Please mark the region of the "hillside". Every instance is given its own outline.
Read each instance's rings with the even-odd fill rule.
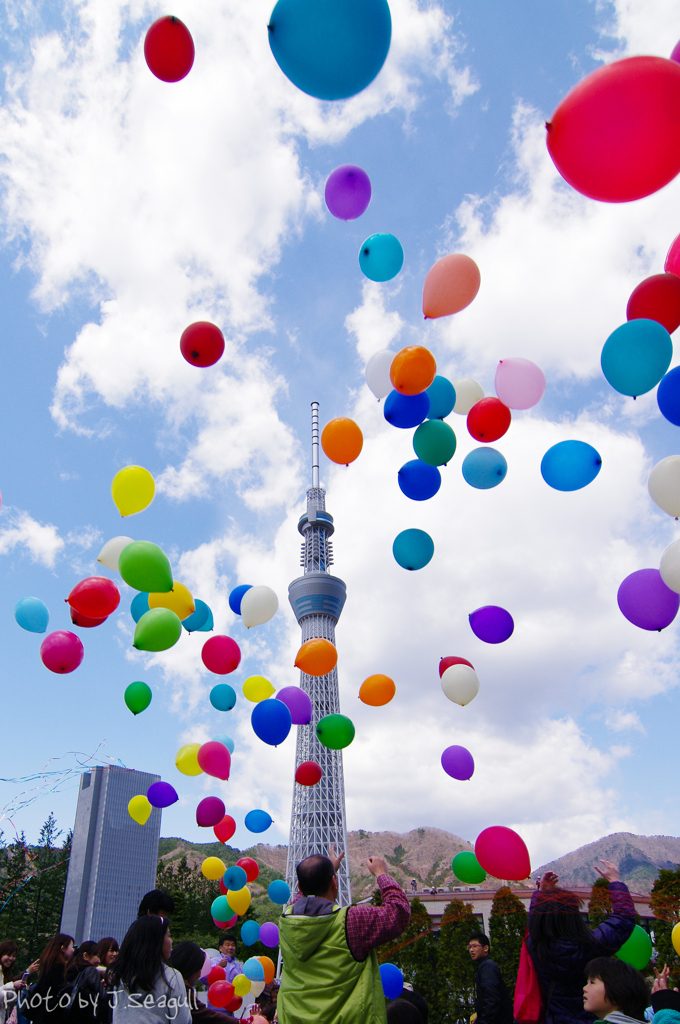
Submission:
[[[554,871],[559,875],[561,885],[590,885],[597,876],[592,865],[602,859],[610,860],[619,865],[622,880],[626,882],[632,890],[642,893],[649,893],[659,870],[663,868],[673,868],[680,864],[680,838],[664,836],[640,836],[629,833],[615,833],[582,847],[534,870],[533,877],[539,877],[546,870]]]

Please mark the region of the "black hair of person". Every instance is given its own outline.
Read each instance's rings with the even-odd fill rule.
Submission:
[[[593,942],[592,933],[583,918],[581,912],[582,901],[578,895],[569,891],[556,888],[537,895],[529,915],[528,923],[531,955],[540,959],[549,957],[553,945],[558,942],[570,942],[574,944],[589,947]]]
[[[586,968],[586,977],[590,980],[600,979],[603,983],[607,1000],[622,1013],[639,1021],[644,1021],[644,1012],[649,1003],[649,990],[643,975],[630,965],[613,957],[599,957],[590,961]]]
[[[300,890],[304,896],[324,896],[328,891],[336,872],[330,859],[322,855],[313,855],[306,858],[296,866],[297,876]]]
[[[148,915],[136,920],[128,930],[121,945],[119,955],[109,969],[114,987],[121,982],[130,993],[140,991],[151,992],[163,970],[165,963],[162,950],[164,938],[169,929],[168,922],[156,916]]]
[[[490,948],[490,941],[488,937],[482,932],[477,931],[469,936],[468,942],[476,941],[479,942],[482,947]]]
[[[91,965],[84,958],[83,954],[87,954],[88,956],[99,955],[98,943],[91,940],[86,940],[79,945],[75,951],[74,955],[69,964],[69,967],[74,967],[80,970]]]
[[[228,931],[229,932],[224,932],[219,935],[217,946],[218,950],[227,940],[236,944],[236,936],[234,932]]]
[[[178,970],[185,981],[203,967],[205,960],[205,953],[196,943],[186,940],[178,943],[174,946],[168,962],[170,966]]]
[[[68,962],[64,952],[66,948],[74,942],[73,938],[65,933],[59,933],[47,943],[40,957],[39,980],[42,980],[46,974],[50,973],[53,967],[57,964],[61,964],[63,968],[64,976],[67,963]]]
[[[405,987],[398,999],[411,1003],[419,1012],[424,1024],[428,1024],[429,1016],[429,1012],[428,1005],[424,997],[418,992],[410,991]]]
[[[175,906],[173,897],[168,893],[163,890],[155,889],[145,894],[140,903],[138,910],[138,918],[151,914],[156,916],[160,911],[170,915],[174,912]]]
[[[13,956],[16,958],[18,955],[18,945],[12,940],[4,940],[0,942],[0,962],[3,956]],[[4,983],[14,981],[13,968],[8,968],[0,967],[3,975]]]
[[[415,1006],[406,1000],[400,998],[388,1004],[386,1011],[388,1024],[423,1024],[423,1018]]]

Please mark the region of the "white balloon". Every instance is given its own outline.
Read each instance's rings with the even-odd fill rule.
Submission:
[[[263,990],[265,986],[265,981],[252,981],[251,986],[250,994],[256,997],[260,995]]]
[[[383,350],[376,353],[369,359],[365,369],[366,383],[378,400],[388,395],[394,389],[390,377],[390,369],[395,353],[388,350]]]
[[[131,543],[133,543],[133,539],[125,536],[120,536],[112,539],[105,543],[97,558],[98,562],[113,571],[118,571],[119,567],[119,557],[123,549]]]
[[[456,395],[456,400],[453,411],[461,415],[467,415],[472,407],[480,400],[484,397],[484,391],[480,384],[475,380],[471,378],[463,378],[453,382]]]
[[[670,545],[663,553],[660,564],[660,573],[663,581],[669,589],[680,594],[680,539]]]
[[[478,677],[474,669],[464,664],[455,664],[448,667],[442,675],[441,680],[442,689],[446,697],[453,702],[463,706],[467,705],[477,696],[480,686]]]
[[[278,599],[275,593],[270,587],[260,585],[252,587],[245,592],[241,601],[241,616],[247,628],[268,622],[275,614],[278,609]]]
[[[648,490],[653,501],[664,511],[671,516],[680,517],[680,456],[674,455],[663,459],[652,469],[648,481]]]

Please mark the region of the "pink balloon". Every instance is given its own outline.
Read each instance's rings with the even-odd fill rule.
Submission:
[[[203,966],[201,970],[200,980],[205,979],[209,973],[212,968],[212,963],[211,958],[204,950],[205,958]]]
[[[664,269],[665,273],[671,273],[680,276],[680,233],[672,243],[665,258]]]
[[[225,815],[225,806],[222,800],[216,797],[205,797],[198,805],[196,809],[196,818],[197,824],[201,827],[212,827],[222,820]]]
[[[231,763],[231,757],[228,748],[219,741],[208,741],[201,746],[197,754],[197,761],[202,770],[207,774],[225,781],[229,779]]]
[[[216,635],[209,639],[202,648],[201,657],[206,668],[216,674],[228,674],[237,668],[241,659],[241,654],[239,646],[232,638],[225,635]]]
[[[546,379],[544,373],[535,363],[523,358],[508,358],[500,361],[495,376],[495,388],[498,398],[511,409],[522,410],[530,408],[537,404],[542,398],[546,388]]]
[[[516,832],[504,826],[494,826],[483,830],[478,837],[475,846],[475,854],[483,870],[499,879],[520,881],[526,879],[531,873],[529,853],[524,842]]]
[[[82,662],[84,655],[83,644],[76,635],[68,631],[55,631],[47,636],[43,641],[40,648],[40,655],[44,665],[52,672],[64,674],[74,671]]]

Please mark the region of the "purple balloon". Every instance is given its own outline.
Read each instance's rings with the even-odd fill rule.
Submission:
[[[629,621],[640,628],[652,631],[664,629],[674,620],[680,605],[680,595],[669,589],[664,582],[658,569],[643,569],[634,572],[624,579],[618,590],[617,599],[620,610]]]
[[[474,772],[474,759],[467,749],[458,745],[454,745],[445,749],[441,756],[441,761],[444,771],[450,776],[461,781],[465,781],[470,779]]]
[[[270,948],[273,948],[277,946],[279,942],[279,930],[276,924],[269,922],[265,922],[260,928],[259,937],[259,941],[266,946]]]
[[[160,808],[165,808],[177,802],[179,798],[177,792],[171,784],[163,781],[159,781],[152,784],[147,791],[147,798],[153,807]]]
[[[360,167],[353,165],[343,165],[332,172],[327,181],[325,189],[325,201],[330,212],[337,218],[347,221],[355,219],[364,213],[370,202],[371,196],[371,186],[369,177]]]
[[[210,827],[219,823],[225,815],[225,806],[222,800],[216,797],[207,797],[200,801],[196,809],[196,820],[199,827]]]
[[[469,615],[470,625],[475,635],[485,643],[496,644],[506,641],[512,634],[514,630],[514,621],[509,612],[498,606],[489,605],[481,607]]]
[[[312,706],[311,701],[307,693],[298,686],[289,686],[282,689],[276,694],[276,698],[286,705],[290,711],[292,724],[297,725],[305,725],[311,723],[312,711]]]
[[[670,59],[680,63],[680,41],[675,46],[671,54]]]

